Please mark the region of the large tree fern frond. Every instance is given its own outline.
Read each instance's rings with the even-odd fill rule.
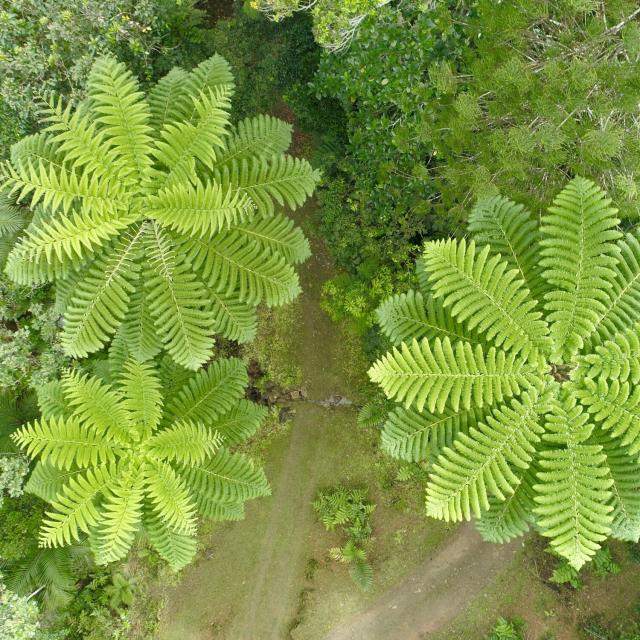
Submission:
[[[180,99],[188,74],[186,71],[178,67],[174,67],[153,86],[150,90],[147,97],[151,116],[150,123],[151,127],[156,131],[161,130],[166,123],[180,122]]]
[[[469,433],[460,433],[454,441],[452,447],[444,449],[434,465],[427,489],[427,514],[449,521],[469,520],[472,514],[478,517],[490,508],[489,496],[505,500],[520,482],[512,467],[527,469],[532,460],[536,444],[544,430],[538,423],[538,417],[545,412],[547,398],[534,393],[523,393],[521,401],[513,400],[511,405],[496,409],[475,427],[470,428]]]
[[[160,382],[153,366],[130,359],[124,363],[120,376],[120,385],[124,399],[124,404],[133,422],[141,428],[142,432],[149,436],[161,422],[163,402]]]
[[[247,400],[240,399],[234,408],[214,420],[210,426],[216,430],[223,438],[225,445],[239,444],[254,435],[267,417],[268,411],[266,407],[256,404]]]
[[[197,548],[196,540],[193,536],[179,532],[169,527],[155,514],[150,509],[144,518],[144,529],[151,545],[157,552],[169,565],[174,571],[178,571],[190,563],[194,558],[196,554]]]
[[[554,358],[568,360],[584,345],[584,340],[593,332],[599,313],[605,309],[618,252],[614,241],[621,237],[616,228],[619,222],[606,194],[593,183],[582,178],[574,178],[557,197],[542,221],[541,262],[544,278],[553,288],[546,296],[546,307],[548,311],[555,351]]]
[[[534,299],[540,303],[544,302],[544,294],[548,290],[548,286],[542,277],[538,261],[539,242],[540,236],[537,222],[525,207],[501,196],[478,201],[469,217],[468,227],[479,246],[490,245],[492,253],[500,253],[510,266],[518,271],[518,277],[524,281]]]
[[[535,311],[536,303],[528,297],[528,291],[523,281],[519,279],[517,270],[509,268],[509,264],[499,256],[491,256],[489,245],[477,253],[473,242],[446,240],[426,243],[423,259],[429,275],[429,283],[434,295],[457,321],[465,323],[468,328],[483,334],[486,340],[505,350],[522,353],[523,357],[534,355],[539,351],[546,352],[549,347],[548,328],[540,313]]]
[[[221,293],[207,287],[210,303],[210,307],[213,318],[213,327],[216,332],[228,339],[243,343],[251,342],[255,338],[257,331],[257,314],[254,308],[240,301],[232,294]]]
[[[452,345],[448,338],[441,340],[437,338],[431,343],[426,339],[403,344],[377,361],[369,371],[370,379],[381,386],[387,396],[404,403],[406,407],[413,405],[420,411],[426,406],[430,412],[442,412],[448,402],[455,412],[461,407],[468,409],[474,406],[480,407],[502,401],[506,397],[519,393],[523,389],[536,384],[539,377],[539,366],[529,363],[515,352],[506,353],[491,346],[485,353],[481,345],[473,347],[468,343],[458,342]]]
[[[217,432],[209,430],[203,424],[182,420],[156,433],[146,443],[150,454],[169,461],[186,464],[201,464],[217,450],[222,442],[222,437]]]

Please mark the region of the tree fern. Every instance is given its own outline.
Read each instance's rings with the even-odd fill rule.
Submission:
[[[419,292],[396,295],[380,307],[378,320],[396,346],[374,364],[368,373],[388,397],[405,405],[392,411],[382,431],[383,449],[402,460],[427,460],[436,452],[427,483],[427,513],[445,520],[476,519],[483,538],[500,543],[524,533],[532,523],[576,569],[593,557],[609,534],[629,541],[640,538],[637,486],[640,481],[640,333],[640,243],[635,235],[619,236],[615,212],[605,194],[592,183],[576,177],[558,197],[539,225],[519,206],[501,197],[482,202],[470,217],[470,228],[480,247],[471,242],[450,240],[427,243],[418,267]]]
[[[164,402],[162,384],[153,365],[129,360],[109,376],[110,385],[96,378],[71,372],[40,395],[43,417],[13,433],[12,439],[38,461],[26,488],[51,504],[39,534],[41,547],[61,547],[87,536],[98,563],[106,563],[124,558],[137,536],[144,534],[175,569],[192,558],[198,516],[225,518],[241,516],[243,502],[270,492],[264,472],[247,457],[227,449],[255,432],[266,415],[264,409],[241,398],[248,378],[240,360],[218,360],[207,369],[188,375]]]
[[[83,357],[100,349],[117,334],[131,354],[142,360],[153,358],[162,347],[180,364],[195,370],[210,358],[216,333],[244,342],[255,336],[255,307],[262,302],[276,306],[294,299],[300,289],[294,265],[309,257],[309,246],[301,231],[276,210],[281,207],[297,208],[310,196],[320,176],[306,161],[285,155],[291,140],[291,126],[267,115],[249,118],[232,127],[230,114],[233,80],[228,63],[217,54],[189,72],[174,68],[145,98],[132,74],[122,64],[108,57],[97,60],[90,74],[88,101],[80,107],[53,98],[43,112],[43,131],[17,144],[0,171],[0,190],[9,201],[0,220],[0,233],[7,247],[16,242],[7,257],[6,270],[20,284],[56,280],[60,308],[65,314],[62,344],[69,355]],[[30,221],[9,208],[15,202],[27,203],[42,213]],[[163,340],[153,339],[154,330]]]

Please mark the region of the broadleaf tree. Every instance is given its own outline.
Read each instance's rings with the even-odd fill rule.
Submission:
[[[112,384],[70,369],[60,380],[50,383],[38,393],[42,417],[18,429],[11,438],[37,462],[25,489],[51,504],[40,530],[39,545],[47,548],[64,546],[87,539],[99,564],[123,559],[136,539],[141,534],[173,568],[180,569],[194,557],[196,548],[195,533],[199,516],[222,520],[243,518],[243,502],[271,492],[263,471],[246,455],[232,451],[230,447],[254,434],[264,419],[267,410],[242,398],[249,379],[244,364],[235,358],[216,360],[204,369],[191,374],[166,396],[155,366],[129,359],[119,368]]]
[[[378,309],[380,326],[396,346],[371,367],[369,374],[389,398],[402,404],[393,410],[383,428],[383,448],[403,460],[431,462],[426,492],[427,514],[450,522],[475,518],[485,539],[501,543],[525,532],[532,523],[576,569],[591,559],[607,537],[637,541],[640,537],[640,347],[640,234],[622,234],[612,203],[595,183],[577,176],[565,187],[539,222],[523,207],[498,196],[477,204],[469,219],[471,239],[427,241],[417,271],[420,290],[395,296]]]
[[[3,163],[0,173],[0,191],[17,203],[27,204],[36,214],[27,223],[3,200],[2,236],[20,235],[7,258],[5,270],[20,285],[55,280],[59,310],[64,313],[63,347],[70,356],[84,357],[101,349],[117,333],[123,336],[132,355],[144,362],[164,348],[180,364],[195,370],[210,358],[215,334],[243,342],[255,337],[257,304],[280,305],[293,299],[300,291],[295,265],[309,257],[309,245],[301,230],[279,209],[300,207],[312,193],[320,174],[306,161],[285,154],[291,142],[291,125],[270,116],[251,117],[232,127],[230,113],[234,82],[228,63],[216,54],[188,73],[174,68],[144,96],[132,74],[120,63],[108,57],[97,60],[91,72],[87,100],[75,106],[53,98],[43,107],[43,130],[13,146],[11,159]]]

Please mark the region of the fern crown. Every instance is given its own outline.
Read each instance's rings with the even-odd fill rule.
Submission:
[[[241,398],[248,380],[244,365],[237,358],[215,361],[207,369],[186,376],[165,398],[162,390],[170,386],[169,378],[163,381],[152,366],[129,359],[123,366],[115,384],[107,384],[98,378],[73,372],[42,388],[38,398],[43,417],[15,432],[11,438],[31,456],[39,460],[25,488],[52,505],[40,531],[40,547],[62,547],[87,536],[98,563],[106,563],[124,558],[137,536],[143,533],[160,555],[176,570],[190,562],[196,551],[195,535],[197,516],[223,520],[242,518],[244,501],[270,493],[264,472],[245,456],[228,448],[254,434],[265,417],[265,409]]]
[[[0,241],[0,260],[6,256],[8,241],[18,240],[6,259],[6,271],[16,282],[24,284],[56,280],[58,308],[65,315],[63,345],[68,354],[81,358],[102,348],[116,333],[138,360],[146,361],[165,348],[177,363],[195,370],[210,358],[214,333],[243,342],[253,339],[256,326],[255,308],[258,304],[279,305],[290,301],[300,290],[294,265],[309,257],[308,241],[291,220],[275,210],[280,207],[297,208],[311,195],[319,176],[307,162],[284,154],[291,141],[291,125],[269,116],[258,116],[230,125],[230,102],[234,86],[228,63],[216,54],[189,73],[175,68],[144,97],[130,71],[110,57],[98,60],[90,73],[88,99],[75,107],[53,99],[43,108],[43,131],[16,144],[0,172]],[[33,213],[27,220],[6,198],[28,203]]]
[[[383,448],[400,459],[431,464],[426,493],[427,513],[436,518],[455,521],[476,517],[481,534],[490,541],[504,541],[526,532],[531,522],[576,569],[590,559],[607,537],[638,541],[640,532],[640,235],[619,233],[617,213],[604,193],[589,180],[575,177],[557,197],[539,224],[525,208],[499,196],[479,203],[468,220],[472,240],[446,240],[427,242],[417,270],[420,289],[392,297],[377,310],[381,327],[396,346],[371,367],[369,377],[382,388],[387,397],[403,404],[391,412],[382,430]]]

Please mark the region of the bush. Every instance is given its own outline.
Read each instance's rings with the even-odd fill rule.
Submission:
[[[195,8],[195,0],[13,0],[0,2],[0,155],[6,155],[9,145],[32,130],[36,121],[37,99],[49,91],[77,98],[83,96],[86,78],[95,57],[110,52],[127,63],[142,80],[149,81],[165,72],[175,64],[190,64],[206,56],[202,49],[204,31],[201,26],[202,12]]]

